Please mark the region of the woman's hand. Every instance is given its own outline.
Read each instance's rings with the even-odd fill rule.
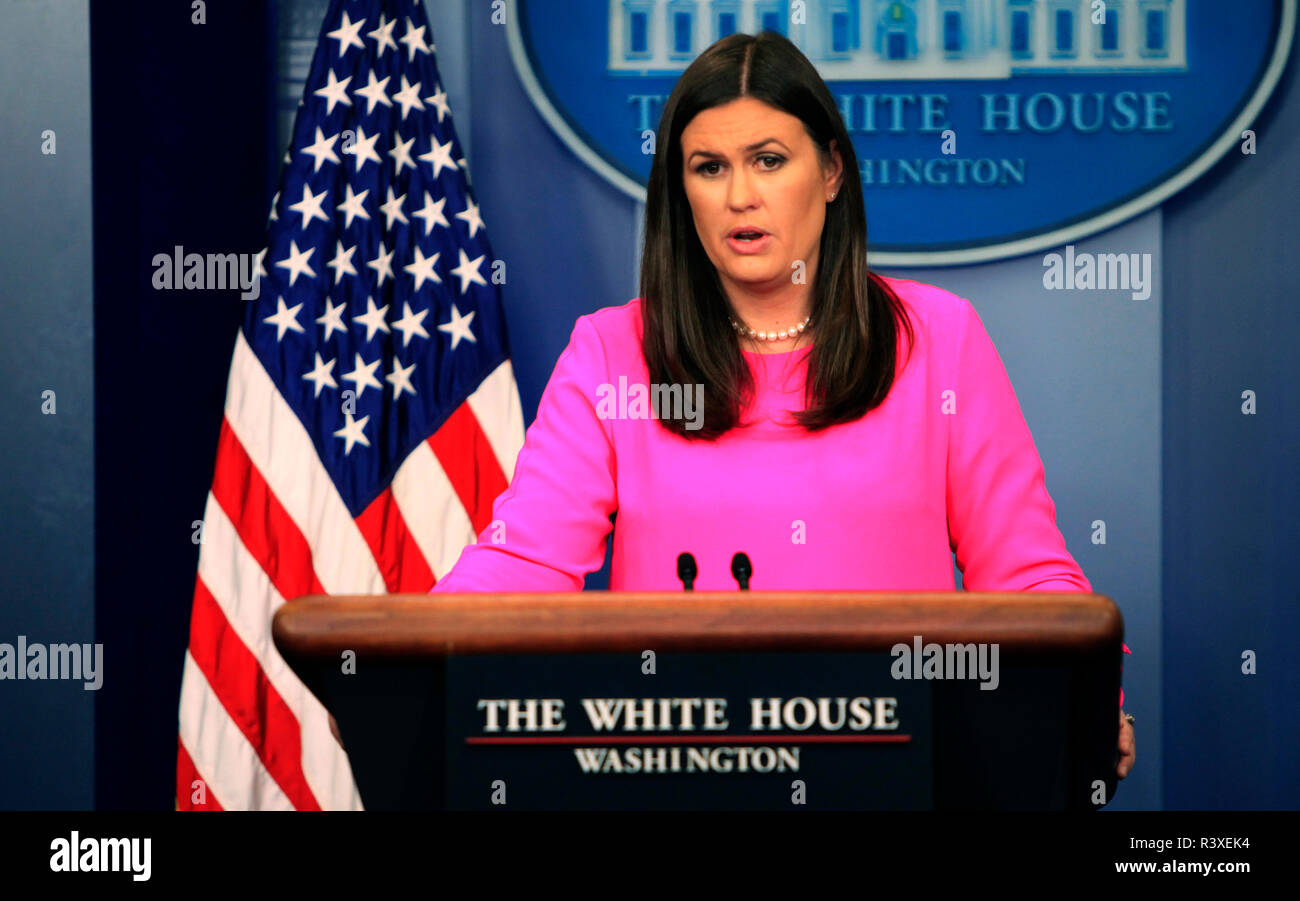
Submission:
[[[1121,754],[1115,771],[1120,779],[1126,778],[1135,761],[1136,749],[1134,728],[1121,708],[1120,713],[1120,729],[1118,739],[1118,749]]]

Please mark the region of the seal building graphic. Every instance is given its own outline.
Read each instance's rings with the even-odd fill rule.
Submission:
[[[1004,78],[1027,72],[1177,71],[1186,68],[1185,11],[1184,0],[1107,0],[1094,25],[1090,3],[1055,0],[1046,4],[1020,0],[811,0],[792,12],[790,0],[609,0],[610,72],[680,72],[704,47],[734,32],[775,31],[787,36],[816,66],[825,80]]]

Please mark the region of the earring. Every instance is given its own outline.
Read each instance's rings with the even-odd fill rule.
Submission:
[[[833,192],[830,196],[830,200],[833,201],[837,195],[837,192]]]

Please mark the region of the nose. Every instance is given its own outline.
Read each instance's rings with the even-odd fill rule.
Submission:
[[[728,185],[727,198],[729,205],[735,209],[744,209],[754,205],[757,189],[754,174],[742,166],[733,169]]]

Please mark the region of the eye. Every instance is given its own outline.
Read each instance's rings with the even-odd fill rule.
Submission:
[[[763,171],[773,171],[781,166],[785,162],[784,157],[774,154],[761,154],[756,159],[764,164],[762,167]],[[709,175],[716,174],[716,170],[710,170],[706,171],[708,167],[722,165],[717,161],[707,161],[695,167],[695,172],[702,175]]]

